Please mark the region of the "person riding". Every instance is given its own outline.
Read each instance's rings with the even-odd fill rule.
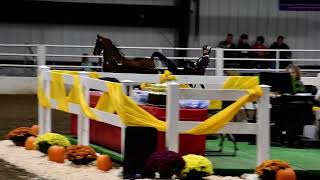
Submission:
[[[202,57],[201,57],[196,61],[195,72],[198,75],[204,75],[206,69],[209,64],[210,59],[211,47],[208,45],[204,45],[202,48],[202,55],[203,53]]]

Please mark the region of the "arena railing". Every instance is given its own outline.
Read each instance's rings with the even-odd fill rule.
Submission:
[[[221,76],[225,74],[225,71],[233,71],[253,73],[257,73],[263,71],[284,71],[284,69],[280,69],[280,61],[292,61],[296,63],[311,62],[318,61],[318,58],[302,58],[284,59],[280,59],[280,52],[290,51],[293,52],[302,52],[307,53],[311,52],[316,53],[320,52],[320,50],[291,49],[290,50],[276,49],[229,49],[213,48],[212,51],[210,60],[211,60],[210,66],[206,69],[207,71],[206,75],[216,75]],[[68,62],[80,62],[80,60],[75,61],[71,59],[85,57],[98,59],[103,57],[101,56],[86,55],[72,54],[59,54],[49,53],[50,48],[94,49],[94,46],[72,45],[57,45],[35,44],[0,44],[0,48],[6,47],[6,48],[29,47],[36,48],[36,54],[26,53],[16,53],[0,52],[0,57],[29,57],[36,58],[36,64],[1,64],[0,62],[0,67],[14,67],[35,68],[40,65],[46,65],[52,68],[61,69],[68,69],[91,68],[96,71],[102,71],[102,66],[88,66],[66,65],[49,65],[48,62],[49,58],[66,58],[62,60],[53,60],[57,62],[61,61]],[[246,61],[268,61],[275,62],[275,67],[270,69],[246,68],[225,68],[224,65],[226,61],[233,61],[231,60]],[[276,52],[276,59],[247,58],[225,58],[224,53],[228,51],[259,51]],[[166,51],[170,51],[185,50],[189,52],[194,51],[200,51],[202,48],[186,48],[164,47],[139,47],[119,46],[118,48],[125,50],[152,50],[161,52]],[[180,60],[185,59],[192,60],[196,60],[200,57],[182,57],[170,56],[169,59]],[[302,72],[306,72],[319,73],[320,69],[301,69]],[[165,67],[161,65],[159,60],[156,64],[158,69],[164,69]],[[150,54],[146,56],[138,56],[149,58]],[[129,57],[136,57],[129,55],[125,57],[131,58]]]

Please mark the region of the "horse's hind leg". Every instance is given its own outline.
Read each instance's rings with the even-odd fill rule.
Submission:
[[[237,149],[238,151],[239,149],[237,145],[237,142],[234,136],[232,135],[234,134],[228,134],[228,138],[233,142],[234,147],[234,151],[233,155],[236,156]]]
[[[219,148],[218,152],[222,152],[223,150],[223,146],[225,138],[225,134],[220,134],[222,135],[219,135],[221,139],[219,144]]]

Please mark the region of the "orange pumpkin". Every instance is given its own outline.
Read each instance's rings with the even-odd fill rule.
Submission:
[[[38,125],[34,125],[31,127],[31,131],[32,131],[36,134],[38,135],[39,133],[39,126]]]
[[[287,169],[282,169],[278,170],[276,174],[276,178],[274,179],[279,180],[296,180],[296,175],[295,171],[291,168],[285,168]]]
[[[97,168],[103,171],[107,171],[111,169],[112,167],[112,162],[111,158],[107,155],[99,155],[97,158],[96,162]]]
[[[53,161],[59,163],[63,163],[65,158],[65,151],[66,151],[64,147],[55,145],[51,146],[48,150],[48,159],[49,161]]]
[[[25,144],[25,149],[28,150],[35,150],[36,149],[35,146],[35,139],[37,139],[33,136],[31,136],[27,138]]]

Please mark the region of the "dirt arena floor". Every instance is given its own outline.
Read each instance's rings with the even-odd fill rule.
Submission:
[[[0,140],[4,139],[6,134],[10,130],[17,127],[26,126],[28,127],[34,125],[32,124],[37,124],[37,112],[38,108],[37,103],[37,95],[0,95]],[[69,134],[71,132],[69,131],[70,127],[69,114],[60,111],[52,110],[53,133],[54,132],[65,134]]]

